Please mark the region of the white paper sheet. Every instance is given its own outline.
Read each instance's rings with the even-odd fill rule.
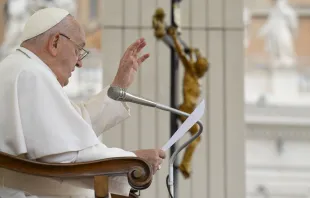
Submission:
[[[190,115],[185,121],[174,134],[162,148],[162,150],[166,151],[181,138],[182,138],[187,131],[199,120],[200,120],[204,113],[205,107],[205,100],[202,100],[202,101]]]

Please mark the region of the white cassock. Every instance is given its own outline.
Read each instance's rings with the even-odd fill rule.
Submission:
[[[99,141],[98,136],[130,116],[129,108],[124,103],[111,100],[106,94],[107,88],[85,103],[75,104],[70,101],[53,73],[35,54],[24,48],[18,48],[22,51],[16,51],[3,60],[0,64],[0,127],[0,151],[17,156],[26,154],[28,159],[46,162],[53,162],[70,163],[88,161],[121,156],[135,156],[135,154],[118,148],[109,148]],[[47,178],[26,175],[6,170],[0,168],[0,198],[24,198],[28,196],[32,198],[73,197],[94,197],[93,183],[91,179],[67,181],[54,180]],[[130,189],[126,176],[110,177],[109,184],[110,193],[128,196]]]

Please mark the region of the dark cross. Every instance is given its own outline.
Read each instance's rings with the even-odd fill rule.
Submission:
[[[179,59],[177,54],[173,46],[170,46],[171,59],[170,74],[171,74],[170,79],[170,106],[173,108],[178,108],[179,101],[178,100],[178,85],[179,65]],[[171,0],[171,25],[177,27],[181,24],[177,24],[175,17],[175,8],[180,6],[179,5],[181,1],[182,0]],[[172,137],[175,131],[176,132],[178,128],[177,120],[178,122],[177,115],[171,113],[170,116],[170,136]],[[174,172],[174,197],[178,197],[178,179],[177,160],[175,161]],[[176,149],[176,144],[170,148],[170,156],[173,154]]]

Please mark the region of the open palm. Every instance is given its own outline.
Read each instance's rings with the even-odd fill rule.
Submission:
[[[128,47],[120,61],[119,67],[116,75],[111,85],[114,86],[120,87],[126,89],[133,83],[135,76],[135,75],[137,71],[141,65],[149,56],[149,54],[145,54],[139,57],[140,52],[146,45],[144,38],[140,38],[135,42]]]

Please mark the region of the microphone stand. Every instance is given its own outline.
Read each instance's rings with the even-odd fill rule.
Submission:
[[[199,124],[199,129],[197,133],[194,135],[188,140],[178,148],[175,151],[172,155],[169,162],[169,176],[168,187],[169,193],[172,198],[174,198],[174,179],[173,181],[174,175],[173,176],[174,172],[173,166],[177,156],[179,153],[181,151],[191,143],[197,138],[200,136],[203,130],[203,126],[201,122],[202,121],[197,121],[198,126]],[[190,114],[187,113],[176,109],[159,104],[156,104],[155,108],[170,112],[178,115],[183,116],[189,117]]]
[[[145,106],[153,107],[162,110],[170,112],[178,115],[183,116],[189,117],[190,114],[161,104],[159,104],[149,100],[135,96],[126,92],[124,89],[120,88],[111,87],[108,91],[108,96],[111,96],[111,98],[118,101],[129,102]],[[197,138],[200,136],[203,130],[203,126],[200,120],[196,122],[199,126],[199,131],[177,149],[174,152],[171,156],[169,163],[169,174],[168,189],[170,197],[173,198],[174,194],[174,168],[173,166],[177,156],[179,153],[181,151]],[[118,93],[117,96],[113,96],[115,91]]]

